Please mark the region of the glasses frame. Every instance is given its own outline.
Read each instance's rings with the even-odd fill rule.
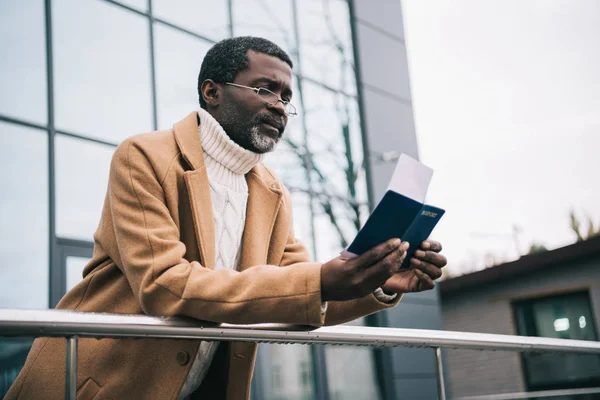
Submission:
[[[225,82],[225,86],[226,85],[253,90],[258,96],[262,100],[267,104],[273,106],[280,102],[284,105],[284,109],[287,116],[292,117],[297,116],[297,110],[295,106],[288,101],[284,100],[279,96],[275,93],[266,88],[252,87],[238,84],[229,82]],[[270,102],[263,98],[259,93],[261,91],[265,91],[271,94],[278,99],[274,102]]]

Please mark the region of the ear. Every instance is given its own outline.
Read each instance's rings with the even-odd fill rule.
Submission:
[[[201,93],[208,106],[213,108],[218,106],[221,100],[222,95],[221,91],[221,87],[211,79],[208,79],[201,83]]]

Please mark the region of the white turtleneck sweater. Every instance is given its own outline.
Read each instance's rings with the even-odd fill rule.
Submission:
[[[252,152],[241,147],[231,140],[217,121],[205,109],[199,109],[198,114],[200,122],[199,127],[200,139],[209,182],[215,232],[215,269],[226,268],[237,269],[240,261],[242,234],[244,230],[248,195],[248,189],[245,175],[257,164],[263,160],[263,155]],[[200,386],[210,366],[219,343],[202,341],[195,359],[177,400],[184,400]],[[379,301],[386,302],[393,300],[396,295],[387,295],[379,288],[374,292]],[[326,312],[327,304],[323,303],[321,312]]]
[[[238,269],[241,250],[241,242],[245,224],[248,189],[245,175],[257,164],[262,161],[264,156],[244,149],[231,140],[217,121],[205,109],[200,109],[198,113],[200,121],[199,128],[200,139],[209,182],[215,232],[215,269],[225,268]],[[211,363],[219,343],[202,341],[200,345],[198,352],[177,400],[183,400],[199,387],[206,374]]]

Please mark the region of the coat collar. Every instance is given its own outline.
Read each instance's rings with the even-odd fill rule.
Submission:
[[[215,258],[215,249],[214,224],[208,177],[203,156],[203,151],[198,133],[198,120],[197,113],[193,112],[181,121],[175,124],[173,129],[176,142],[184,159],[191,168],[184,177],[190,199],[194,223],[202,265],[214,270]],[[250,170],[246,177],[249,192],[245,226],[242,242],[242,253],[240,263],[240,270],[246,269],[251,266],[266,263],[275,221],[281,204],[282,190],[278,181],[260,162]]]

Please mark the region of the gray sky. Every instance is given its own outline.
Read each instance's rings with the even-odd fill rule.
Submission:
[[[404,23],[411,78],[414,109],[421,160],[435,170],[427,201],[446,209],[447,213],[433,235],[445,244],[451,272],[456,273],[483,266],[484,254],[489,251],[501,259],[517,258],[515,242],[512,238],[512,225],[517,224],[523,229],[519,239],[522,251],[526,251],[532,241],[554,248],[574,242],[575,237],[569,227],[568,211],[573,208],[583,217],[588,212],[600,226],[600,0],[467,0],[439,1],[403,0]]]

